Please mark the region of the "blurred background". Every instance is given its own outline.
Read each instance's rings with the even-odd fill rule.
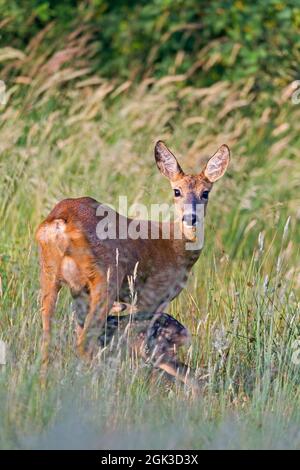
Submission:
[[[44,31],[39,37],[39,42],[45,37],[43,45],[51,49],[59,42],[62,50],[72,45],[69,34],[73,31],[73,38],[82,36],[81,46],[89,45],[86,57],[94,71],[107,78],[137,80],[148,77],[159,78],[166,75],[187,74],[187,82],[194,85],[209,86],[219,80],[234,82],[240,79],[255,76],[254,90],[272,92],[275,88],[284,86],[297,77],[299,66],[299,41],[300,11],[299,2],[272,0],[254,2],[246,1],[159,0],[145,0],[133,1],[117,0],[113,2],[102,0],[79,1],[67,0],[63,2],[38,0],[11,2],[1,1],[1,45],[14,47],[24,52],[39,32]],[[58,68],[72,59],[70,55],[61,58]]]
[[[299,302],[300,272],[299,256],[300,106],[300,5],[298,0],[230,1],[174,0],[120,1],[92,0],[88,1],[0,0],[0,235],[0,337],[8,346],[10,359],[5,369],[0,369],[0,447],[65,446],[105,447],[116,441],[116,446],[157,447],[299,447],[300,400],[299,393],[299,367],[292,359],[299,333]],[[200,404],[193,401],[186,389],[148,383],[146,371],[131,364],[101,363],[100,369],[79,372],[74,352],[74,322],[68,294],[62,294],[54,324],[53,356],[49,391],[41,395],[38,376],[41,331],[38,295],[38,263],[33,231],[57,201],[65,197],[89,196],[117,206],[119,194],[128,196],[129,202],[155,203],[173,201],[168,182],[158,173],[153,156],[154,142],[164,139],[186,171],[199,172],[207,159],[225,142],[231,148],[232,158],[228,172],[214,187],[206,216],[205,246],[186,290],[172,304],[170,312],[191,330],[193,340],[188,355],[189,364],[208,381]],[[87,428],[102,439],[80,439]],[[70,402],[76,403],[77,420],[70,409]]]

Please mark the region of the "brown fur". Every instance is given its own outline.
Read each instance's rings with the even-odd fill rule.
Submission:
[[[81,310],[82,321],[78,328],[78,346],[80,355],[85,356],[87,335],[92,324],[102,326],[115,301],[131,302],[128,286],[128,277],[132,275],[138,264],[135,288],[137,295],[137,309],[151,313],[160,312],[178,295],[185,285],[190,270],[200,254],[200,250],[186,250],[186,242],[193,239],[194,228],[183,224],[184,204],[207,204],[207,200],[202,200],[203,191],[210,190],[214,181],[224,174],[229,160],[229,151],[224,145],[211,159],[203,171],[198,176],[185,175],[173,155],[162,142],[157,142],[155,150],[155,158],[160,171],[170,179],[173,188],[178,188],[181,192],[180,198],[174,198],[179,216],[179,223],[183,236],[180,240],[174,238],[175,225],[172,226],[170,239],[150,239],[131,239],[101,240],[97,237],[96,229],[101,217],[97,215],[98,202],[91,198],[66,199],[58,203],[38,229],[36,235],[40,251],[43,331],[43,362],[47,364],[50,336],[51,318],[54,311],[58,293],[63,284],[68,285]],[[128,225],[132,222],[117,213],[117,230],[122,222]],[[163,225],[159,223],[159,233],[162,233]],[[148,227],[150,236],[150,221]]]

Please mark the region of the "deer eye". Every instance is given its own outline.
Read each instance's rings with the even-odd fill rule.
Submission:
[[[181,194],[180,190],[178,189],[174,189],[174,193],[175,197],[179,197]]]
[[[207,200],[209,195],[209,191],[205,191],[203,192],[201,197],[206,200]]]

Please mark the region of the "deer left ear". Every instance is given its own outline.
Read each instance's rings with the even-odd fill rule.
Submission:
[[[212,183],[213,183],[222,177],[226,171],[230,160],[230,151],[227,145],[222,145],[215,154],[211,157],[203,171],[204,176]]]

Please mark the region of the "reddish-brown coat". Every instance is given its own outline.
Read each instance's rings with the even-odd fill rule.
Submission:
[[[184,203],[201,203],[206,206],[207,201],[201,200],[202,193],[210,190],[214,181],[224,174],[229,160],[229,152],[226,146],[222,147],[210,160],[203,172],[196,176],[185,175],[173,155],[162,142],[157,142],[155,150],[155,158],[160,171],[169,178],[173,189],[178,187],[181,193],[180,202],[175,197],[175,205],[180,216],[179,221],[182,239],[175,239],[171,230],[170,239],[150,239],[114,239],[100,240],[97,236],[97,225],[101,219],[97,214],[99,203],[91,198],[66,199],[58,203],[37,230],[36,237],[40,251],[43,329],[43,361],[47,363],[50,335],[51,317],[53,313],[58,293],[63,284],[68,285],[74,298],[85,299],[80,303],[86,306],[86,310],[80,314],[84,317],[84,326],[79,326],[78,340],[79,352],[84,356],[87,333],[92,323],[101,325],[110,311],[115,301],[131,302],[128,286],[128,276],[132,276],[136,268],[137,274],[134,287],[137,294],[137,309],[153,313],[163,310],[171,300],[179,294],[186,282],[190,270],[200,254],[200,250],[186,250],[186,242],[193,239],[194,227],[187,226],[184,222]],[[130,224],[131,220],[117,214],[117,234],[120,223]],[[147,227],[150,233],[150,220]],[[161,233],[162,225],[158,227]]]

